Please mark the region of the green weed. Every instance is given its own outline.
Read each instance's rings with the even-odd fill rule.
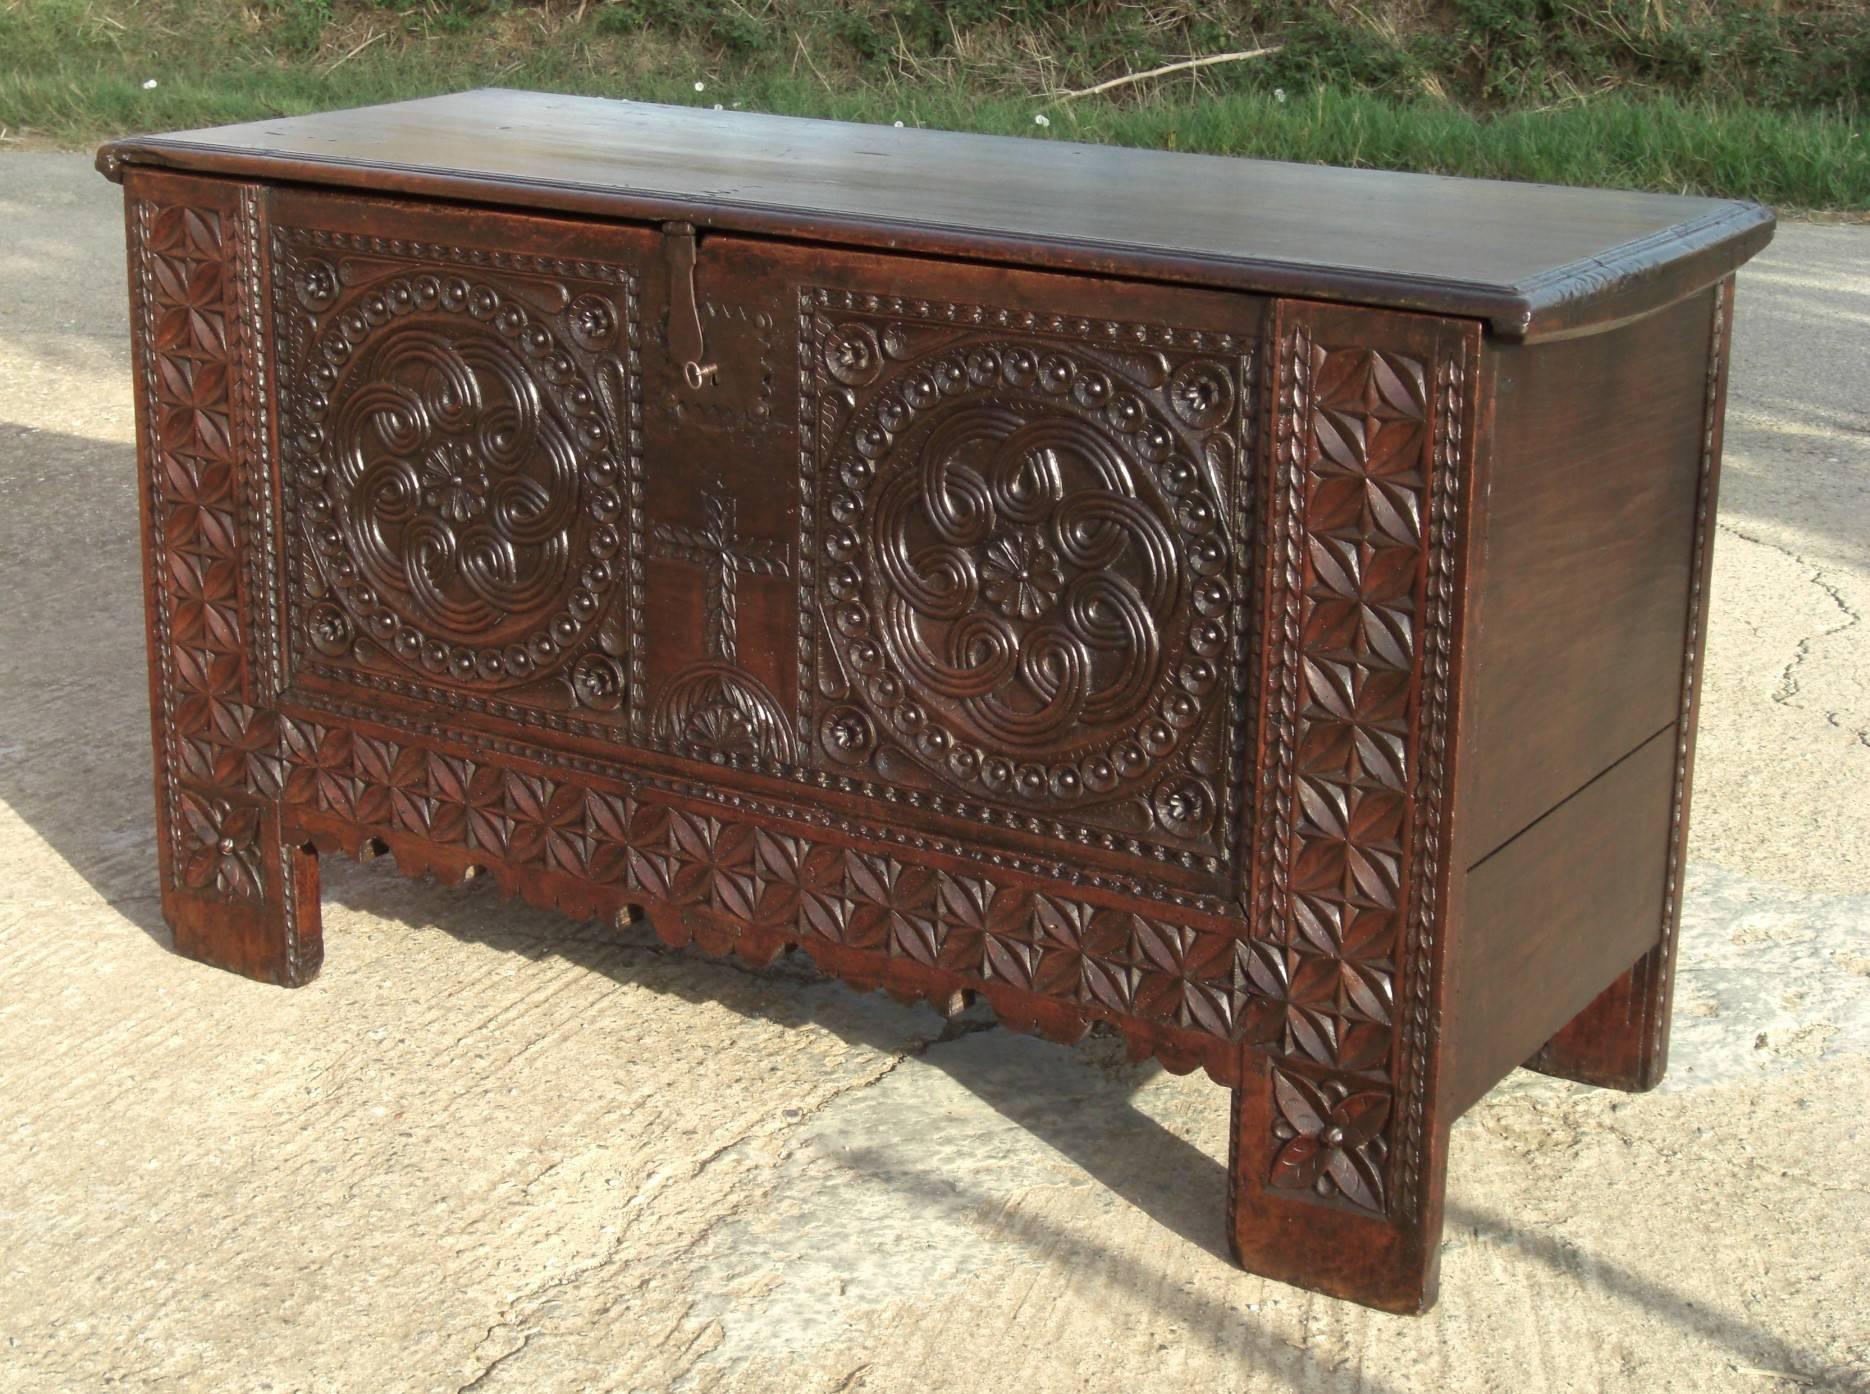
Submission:
[[[1798,208],[1870,208],[1870,151],[1862,117],[1870,84],[1870,21],[1864,0],[1717,3],[1713,0],[1368,0],[1350,3],[1064,0],[352,0],[0,0],[0,126],[78,145],[121,132],[201,126],[494,84],[961,129],[1446,173],[1747,196]],[[1191,55],[1280,43],[1269,57],[1130,84],[1098,98],[1062,102],[1061,91]]]

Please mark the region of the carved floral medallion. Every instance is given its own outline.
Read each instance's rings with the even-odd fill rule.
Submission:
[[[822,635],[813,663],[820,702],[814,739],[832,767],[910,783],[1096,833],[1105,844],[1215,862],[1228,845],[1232,800],[1225,757],[1232,671],[1247,620],[1241,606],[1249,544],[1236,513],[1250,488],[1241,474],[1251,347],[1224,334],[1011,315],[1007,312],[807,291],[802,316],[816,399],[817,584],[801,603],[816,608]]]
[[[623,704],[628,640],[624,585],[630,548],[629,483],[635,471],[634,281],[627,269],[380,242],[303,229],[278,229],[274,237],[274,305],[282,348],[282,452],[298,582],[294,634],[297,652],[329,673],[417,677],[440,690],[511,694],[519,703],[604,717]]]

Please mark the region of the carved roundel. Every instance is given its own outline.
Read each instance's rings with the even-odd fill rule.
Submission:
[[[1091,353],[1041,340],[977,342],[897,363],[907,346],[856,322],[822,335],[823,371],[846,387],[876,383],[833,445],[824,542],[830,640],[869,717],[849,708],[831,712],[822,739],[839,759],[868,747],[871,723],[943,780],[1026,803],[1096,803],[1142,793],[1161,827],[1198,837],[1216,815],[1207,783],[1177,772],[1182,754],[1219,696],[1229,643],[1229,551],[1221,506],[1195,456],[1201,431],[1232,413],[1234,384],[1225,364],[1198,359],[1172,371],[1156,356],[1140,382]]]
[[[307,638],[320,652],[342,656],[364,635],[412,666],[459,681],[498,685],[528,680],[561,664],[600,617],[604,596],[621,573],[624,523],[618,455],[594,384],[572,348],[600,349],[619,335],[616,311],[607,299],[590,293],[574,299],[559,325],[475,275],[436,271],[387,279],[330,316],[307,354],[300,384],[296,476],[307,540],[330,589],[307,614]],[[318,312],[337,301],[339,280],[327,262],[313,260],[300,267],[293,293],[304,308]]]

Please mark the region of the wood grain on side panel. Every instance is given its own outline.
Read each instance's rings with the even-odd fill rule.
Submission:
[[[1447,1091],[1450,1117],[1466,1109],[1589,1003],[1602,987],[1657,943],[1663,922],[1675,741],[1673,724],[1467,873],[1460,899],[1463,931],[1452,944],[1449,1021],[1455,1033]]]
[[[1609,334],[1539,346],[1501,345],[1494,354],[1494,433],[1485,455],[1469,634],[1468,748],[1488,755],[1465,763],[1461,860],[1472,866],[1675,720],[1680,699],[1682,626],[1689,592],[1710,326],[1710,292]]]

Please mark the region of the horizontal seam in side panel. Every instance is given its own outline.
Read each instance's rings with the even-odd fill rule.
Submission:
[[[1471,874],[1522,838],[1657,740],[1675,729],[1678,722],[1671,720],[1608,765],[1591,778],[1542,813],[1498,845],[1467,866],[1466,873]]]

